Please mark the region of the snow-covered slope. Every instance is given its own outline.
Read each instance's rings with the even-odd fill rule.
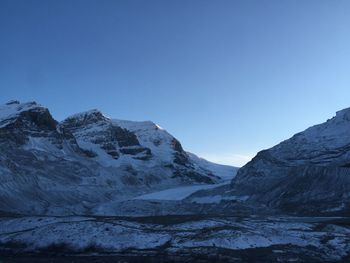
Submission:
[[[203,165],[193,160],[188,153],[184,151],[179,141],[163,129],[151,122],[135,122],[110,119],[97,110],[76,114],[59,123],[52,117],[48,109],[34,102],[26,103],[14,101],[0,107],[0,211],[36,214],[87,214],[103,204],[128,200],[140,195],[171,188],[195,184],[214,184],[223,182],[217,165]],[[232,168],[225,166],[222,171]]]
[[[233,179],[236,175],[239,168],[227,165],[223,165],[214,163],[206,160],[206,159],[201,158],[196,155],[192,153],[187,152],[187,153],[192,161],[196,166],[204,168],[210,171],[214,174],[220,175],[220,176],[224,181],[228,181]]]
[[[232,191],[234,195],[238,194],[251,197],[250,199],[283,209],[290,212],[325,213],[349,213],[350,209],[350,108],[337,112],[335,117],[322,124],[314,126],[300,133],[270,149],[259,152],[255,158],[245,166],[239,170],[237,175],[232,182]]]
[[[80,147],[91,154],[91,158],[95,160],[105,167],[119,167],[123,165],[128,165],[134,171],[146,171],[151,169],[150,173],[154,175],[156,181],[159,176],[164,180],[171,178],[178,180],[209,184],[222,181],[221,174],[212,169],[208,169],[209,165],[199,165],[189,157],[189,154],[184,151],[179,141],[162,128],[150,121],[139,122],[111,119],[105,116],[100,112],[95,110],[72,115],[58,126],[72,133],[76,139]],[[227,172],[231,167],[223,166],[222,172]],[[213,166],[218,167],[214,163]]]

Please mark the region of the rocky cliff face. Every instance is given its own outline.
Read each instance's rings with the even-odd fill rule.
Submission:
[[[270,149],[259,152],[255,158],[245,166],[239,170],[231,185],[232,193],[248,197],[250,201],[255,201],[290,212],[297,212],[317,214],[326,213],[349,214],[350,208],[350,108],[337,112],[335,117],[322,124],[314,126],[300,133]]]
[[[78,141],[80,146],[88,151],[94,157],[99,155],[98,152],[103,152],[110,156],[104,156],[104,158],[111,157],[117,161],[121,155],[131,155],[133,159],[147,160],[152,157],[151,150],[148,148],[141,146],[135,134],[134,133],[115,124],[110,119],[106,117],[100,112],[95,110],[79,114],[78,114],[68,118],[61,123],[59,127],[73,134]]]
[[[219,174],[215,174],[216,168],[211,170],[209,161],[204,165],[188,155],[177,140],[163,129],[151,122],[136,122],[116,120],[111,119],[96,110],[74,115],[59,123],[52,117],[48,109],[34,102],[28,103],[20,103],[15,100],[0,107],[0,211],[33,214],[88,214],[103,202],[117,202],[129,199],[139,194],[175,186],[197,183],[215,183],[221,181]]]

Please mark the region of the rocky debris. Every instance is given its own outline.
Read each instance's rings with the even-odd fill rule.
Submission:
[[[303,218],[277,217],[261,218],[257,217],[209,216],[188,215],[184,216],[158,216],[133,218],[119,217],[32,217],[0,218],[0,253],[4,255],[29,256],[39,259],[44,256],[84,256],[84,262],[89,262],[91,254],[100,256],[96,262],[105,262],[105,256],[115,257],[110,262],[127,259],[128,262],[160,262],[151,258],[159,258],[173,262],[344,262],[348,261],[350,253],[350,231],[348,219],[326,218]]]

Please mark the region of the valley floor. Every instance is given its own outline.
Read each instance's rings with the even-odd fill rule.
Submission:
[[[350,218],[288,217],[260,217],[256,216],[242,217],[198,215],[175,216],[133,217],[22,217],[7,216],[0,218],[0,262],[7,262],[183,262],[284,262],[288,261],[299,262],[315,262],[334,261],[345,262],[350,259]]]
[[[206,184],[194,185],[177,187],[164,190],[147,194],[137,197],[134,199],[147,200],[175,200],[177,201],[182,200],[194,193],[200,190],[203,190],[212,189],[220,186],[227,185],[231,182],[230,181],[226,181],[226,182],[218,184]]]

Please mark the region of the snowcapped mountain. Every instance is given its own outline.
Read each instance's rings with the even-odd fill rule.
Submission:
[[[0,254],[10,259],[19,255],[45,258],[60,255],[82,257],[82,262],[95,261],[90,255],[114,256],[113,261],[124,261],[126,255],[145,262],[154,262],[163,257],[164,261],[185,262],[257,262],[317,262],[332,261],[348,262],[350,250],[350,230],[348,217],[292,217],[283,215],[277,208],[290,212],[314,213],[325,212],[343,214],[349,213],[350,179],[350,109],[339,112],[337,116],[323,124],[315,126],[268,150],[262,151],[249,163],[239,171],[230,184],[227,178],[235,176],[236,168],[211,163],[183,150],[180,142],[162,128],[151,122],[137,122],[116,120],[107,117],[97,110],[76,114],[59,123],[53,119],[48,109],[35,103],[21,103],[13,101],[0,107]]]
[[[335,117],[322,124],[314,126],[300,133],[270,149],[259,152],[253,160],[239,170],[231,185],[233,195],[246,196],[249,200],[261,202],[272,207],[276,207],[289,212],[349,214],[350,208],[350,108],[337,112]]]
[[[151,122],[138,122],[115,120],[107,117],[97,110],[76,114],[59,123],[51,115],[48,109],[34,102],[22,103],[14,100],[0,107],[0,211],[34,214],[55,214],[90,213],[95,207],[107,202],[111,203],[127,200],[141,194],[173,187],[197,184],[212,184],[222,182],[221,174],[235,173],[234,167],[216,165],[206,161],[184,151],[179,141],[163,129]]]

